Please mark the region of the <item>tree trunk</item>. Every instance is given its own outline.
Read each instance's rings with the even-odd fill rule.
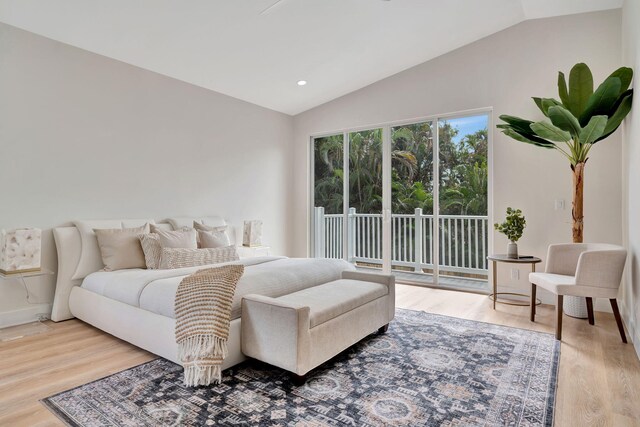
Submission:
[[[574,243],[583,243],[583,218],[584,220],[583,211],[583,198],[584,176],[584,172],[585,162],[577,163],[573,168],[573,195],[572,210],[573,224],[572,231]]]

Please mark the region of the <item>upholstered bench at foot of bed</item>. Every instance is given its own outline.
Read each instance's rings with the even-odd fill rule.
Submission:
[[[255,294],[244,296],[242,304],[242,352],[246,355],[294,373],[299,383],[303,382],[308,372],[377,330],[386,331],[386,327],[393,318],[395,310],[395,281],[393,276],[388,276],[348,271],[342,273],[342,279],[327,283],[277,298],[272,298]]]

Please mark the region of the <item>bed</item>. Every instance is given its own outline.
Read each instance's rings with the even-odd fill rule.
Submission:
[[[177,363],[177,347],[174,336],[175,322],[173,308],[177,286],[184,277],[206,266],[166,270],[131,269],[108,272],[102,271],[101,260],[92,228],[121,228],[134,227],[154,220],[77,221],[73,226],[53,229],[58,255],[58,275],[51,318],[56,322],[76,317],[119,338],[162,357]],[[229,353],[223,364],[223,370],[246,359],[241,350],[240,330],[242,296],[249,294],[259,294],[272,297],[277,297],[331,281],[339,279],[343,271],[355,269],[352,265],[342,260],[271,257],[246,258],[233,262],[245,265],[245,273],[238,283],[232,307],[232,318],[228,343]],[[194,218],[173,218],[164,223],[155,223],[165,229],[175,229],[192,224]],[[222,225],[224,221],[217,217],[195,219],[208,225]]]

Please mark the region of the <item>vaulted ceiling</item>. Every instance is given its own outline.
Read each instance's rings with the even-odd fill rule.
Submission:
[[[528,19],[619,8],[624,0],[197,0],[0,0],[0,21],[52,39],[284,113],[296,114]],[[307,86],[297,86],[298,80],[307,80]]]

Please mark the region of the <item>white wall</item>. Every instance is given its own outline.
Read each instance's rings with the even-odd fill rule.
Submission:
[[[163,217],[178,215],[221,214],[238,227],[243,219],[258,218],[265,220],[265,240],[279,253],[300,256],[308,254],[308,136],[315,133],[477,108],[494,107],[494,118],[503,113],[540,118],[530,96],[556,96],[556,71],[568,71],[575,62],[587,61],[599,82],[621,63],[620,10],[525,22],[292,118],[281,114],[0,24],[0,181],[2,185],[0,228],[31,226],[45,229],[43,263],[52,270],[57,264],[50,229],[78,218]],[[509,205],[524,208],[529,225],[520,243],[521,251],[545,256],[547,243],[571,240],[570,225],[571,172],[565,160],[557,153],[517,143],[494,131],[494,212],[500,214]],[[622,192],[620,186],[621,132],[595,147],[586,172],[586,240],[618,243],[622,242]],[[17,282],[0,281],[0,327],[47,311],[54,285],[53,278],[30,280],[29,285],[34,298],[44,304],[28,305],[23,290]],[[625,6],[626,62],[637,60],[637,27],[638,4],[629,0]],[[627,315],[627,323],[639,317],[635,296],[640,292],[636,254],[628,278],[636,287],[626,289],[626,305],[636,307],[635,316]],[[640,200],[635,200],[639,178],[630,168],[629,217],[637,216]],[[507,242],[501,235],[495,234],[495,251],[504,251]],[[638,151],[629,144],[627,165],[638,160]],[[554,199],[565,199],[567,210],[553,211]],[[632,138],[632,120],[626,120],[627,144]],[[524,269],[517,288],[528,288]],[[640,248],[640,240],[630,238],[630,245]]]
[[[638,354],[640,354],[640,221],[640,171],[638,167],[640,162],[640,109],[638,98],[640,71],[640,3],[636,0],[626,0],[623,7],[622,18],[623,62],[634,69],[635,75],[633,86],[635,93],[634,106],[623,124],[623,150],[622,163],[624,174],[623,183],[625,184],[623,213],[626,242],[629,252],[625,278],[623,284],[621,310],[626,325],[632,338]]]
[[[238,228],[244,219],[264,219],[264,240],[278,253],[287,254],[291,172],[292,117],[288,116],[56,42],[0,23],[0,228],[39,227],[45,230],[43,264],[54,271],[57,263],[50,229],[76,219],[122,218],[165,218],[169,216],[220,214]],[[0,280],[0,326],[28,320],[38,313],[47,313],[54,286],[53,276],[46,279],[30,279],[28,283],[35,300],[45,304],[29,305],[26,300],[19,282]]]
[[[592,68],[596,82],[600,82],[621,63],[620,32],[621,11],[616,10],[525,22],[405,71],[294,117],[294,182],[295,236],[292,246],[296,255],[306,255],[308,242],[308,141],[311,134],[346,128],[485,107],[493,107],[495,122],[500,114],[510,114],[530,118],[543,118],[529,97],[536,96],[557,97],[557,72],[562,69],[566,74],[576,62],[585,62]],[[527,218],[528,226],[519,244],[521,252],[544,257],[549,243],[571,241],[571,171],[568,163],[560,153],[515,142],[492,129],[494,137],[493,164],[493,210],[499,220],[507,206],[522,208]],[[594,148],[586,169],[585,206],[585,241],[621,243],[621,193],[620,176],[621,138],[619,132]],[[507,239],[495,232],[495,252],[506,252]],[[523,268],[516,289],[528,291],[527,275]],[[562,211],[554,211],[554,199],[565,199],[567,208]],[[507,268],[501,270],[501,282],[509,282]]]

